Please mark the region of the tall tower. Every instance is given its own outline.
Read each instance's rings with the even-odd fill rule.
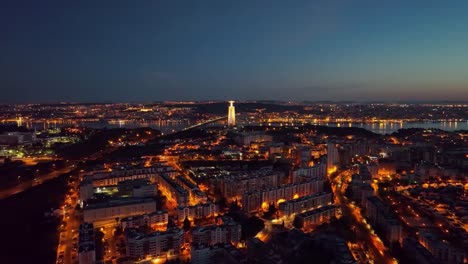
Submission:
[[[234,101],[228,101],[230,104],[228,108],[228,126],[230,126],[231,127],[236,125],[235,116],[235,112]]]
[[[17,125],[18,127],[22,126],[22,122],[23,120],[21,116],[20,115],[17,119]]]

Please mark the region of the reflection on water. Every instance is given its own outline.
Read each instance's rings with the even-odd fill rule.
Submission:
[[[97,122],[98,121],[81,122],[75,121],[53,122],[30,122],[25,122],[21,123],[28,128],[40,130],[50,128],[75,126],[76,127],[80,126],[94,128],[129,128],[150,127],[159,130],[164,134],[179,131],[194,124],[188,121],[182,121],[178,122],[172,121],[159,121],[147,122],[125,121]],[[333,127],[357,127],[369,130],[375,133],[384,134],[391,133],[403,128],[414,128],[439,129],[448,131],[461,130],[468,130],[468,121],[455,122],[409,122],[355,123],[346,122],[340,123],[312,123],[318,125],[323,125]],[[261,124],[253,122],[247,125],[280,126],[296,126],[302,124],[286,123],[263,123]],[[4,124],[17,124],[15,123],[1,123]]]
[[[23,122],[22,126],[23,125],[30,129],[34,129],[41,130],[50,128],[71,127],[86,127],[99,129],[102,128],[127,128],[131,129],[133,128],[148,127],[159,130],[165,134],[181,130],[186,127],[191,125],[191,122],[187,121],[176,122],[174,121],[159,121],[147,122],[125,121],[120,120],[118,121],[103,122],[93,121],[86,122],[78,121],[72,121],[50,122],[32,122],[34,121],[27,122]]]
[[[401,122],[395,123],[396,122],[386,123],[348,123],[347,127],[357,127],[366,129],[371,131],[375,133],[384,134],[391,133],[403,128],[414,128],[435,129],[439,129],[448,131],[463,130],[468,130],[468,120],[463,122],[409,122],[405,123]],[[333,127],[343,127],[343,124],[335,123],[320,124],[325,125]]]
[[[468,121],[459,122],[453,121],[455,122],[396,122],[368,123],[348,123],[350,122],[342,123],[312,123],[316,125],[321,125],[333,127],[357,127],[366,129],[371,131],[375,133],[384,134],[388,134],[396,131],[403,128],[414,128],[435,129],[439,129],[447,131],[464,130],[468,130]],[[265,123],[260,125],[269,126],[284,126],[284,124]],[[301,124],[285,124],[287,125],[299,125]]]

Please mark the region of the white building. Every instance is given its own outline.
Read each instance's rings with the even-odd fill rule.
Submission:
[[[150,167],[148,168],[143,168],[121,169],[109,171],[94,171],[82,174],[81,176],[83,180],[90,180],[93,184],[94,187],[106,186],[110,186],[117,185],[119,182],[127,180],[146,179],[151,179],[156,177],[156,172],[157,168]]]
[[[327,205],[331,205],[333,201],[332,200],[332,193],[317,193],[310,195],[304,196],[297,199],[290,200],[280,203],[279,204],[279,211],[284,215],[289,216],[293,214],[297,214],[314,209]]]
[[[390,242],[397,242],[401,243],[403,235],[402,234],[402,226],[399,221],[389,208],[385,205],[383,203],[380,199],[375,196],[367,197],[366,206],[366,216],[368,219],[370,224],[375,227],[379,227],[383,230],[385,234],[385,238]]]
[[[337,211],[337,207],[334,205],[326,205],[328,206],[320,207],[320,208],[305,212],[297,215],[296,217],[301,221],[302,221],[304,227],[308,227],[312,225],[318,225],[322,223],[327,222],[332,218],[330,217],[336,216]]]
[[[127,198],[123,199],[117,199],[111,200],[104,202],[98,202],[85,204],[83,213],[84,221],[96,224],[96,222],[114,220],[114,222],[116,218],[121,218],[136,215],[151,213],[156,211],[156,203],[154,199],[148,198]]]
[[[219,212],[219,206],[216,204],[210,202],[203,204],[199,204],[192,206],[187,206],[183,207],[181,206],[177,208],[177,218],[179,222],[183,221],[187,217],[189,220],[200,219],[211,217],[216,217]]]
[[[19,145],[23,144],[32,143],[36,141],[37,140],[36,135],[34,132],[10,132],[0,135],[0,145]]]
[[[133,229],[127,229],[126,234],[126,252],[128,257],[139,259],[145,258],[149,256],[153,257],[162,256],[168,253],[173,254],[178,254],[183,243],[184,239],[184,230],[177,228],[171,228],[164,232],[154,232],[147,234],[140,233]]]
[[[325,179],[327,175],[327,164],[325,163],[319,163],[313,166],[302,167],[296,168],[290,171],[290,176],[292,180],[293,183],[301,182],[305,179],[310,178],[314,178]]]
[[[135,180],[128,180],[122,181],[117,184],[118,191],[120,195],[125,195],[133,197],[152,197],[156,195],[156,193],[157,189],[156,184],[151,184],[149,180],[147,179],[139,179]]]
[[[163,173],[157,176],[156,179],[159,187],[165,195],[166,195],[168,200],[175,200],[178,206],[185,206],[189,204],[189,192],[186,190],[178,183],[169,176]]]
[[[244,193],[242,196],[242,209],[246,212],[252,212],[260,210],[265,203],[267,205],[272,203],[276,205],[283,200],[290,200],[304,196],[309,195],[323,191],[323,181],[318,179],[309,179],[308,181],[300,183],[294,184],[290,184],[268,189]]]
[[[425,247],[440,263],[447,264],[459,264],[466,263],[467,257],[463,249],[454,247],[445,240],[443,240],[432,232],[422,230],[424,231],[420,231],[419,238],[419,243]]]
[[[162,211],[157,211],[152,213],[133,216],[127,217],[121,219],[120,222],[121,225],[124,230],[127,228],[137,228],[143,226],[163,226],[167,225],[168,221],[168,212]]]
[[[231,243],[236,244],[240,242],[241,236],[241,225],[233,221],[221,225],[217,225],[203,226],[195,227],[191,232],[192,239],[192,243],[198,244],[209,245],[214,245],[220,243]]]

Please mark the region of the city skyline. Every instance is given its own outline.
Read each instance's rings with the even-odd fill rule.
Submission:
[[[141,102],[171,100],[245,100],[376,101],[468,101],[467,80],[463,70],[468,67],[464,50],[468,41],[468,36],[463,27],[467,22],[464,13],[468,4],[462,1],[410,3],[399,1],[388,3],[325,1],[320,2],[296,1],[293,5],[278,1],[238,3],[224,3],[216,1],[195,3],[157,1],[137,4],[121,1],[92,3],[80,2],[72,5],[50,1],[42,2],[26,1],[22,3],[4,2],[0,12],[5,41],[0,43],[1,69],[0,87],[4,90],[0,103],[99,102]]]
[[[141,1],[117,0],[110,1],[0,0],[0,192],[1,232],[0,263],[71,264],[267,264],[459,264],[468,263],[468,33],[468,1],[455,0],[443,1],[297,0],[203,1],[163,0]]]

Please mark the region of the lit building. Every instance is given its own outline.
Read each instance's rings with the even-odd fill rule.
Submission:
[[[184,176],[180,175],[175,177],[175,182],[177,183],[188,192],[189,192],[189,197],[190,201],[192,204],[199,203],[206,203],[208,200],[206,193],[202,192],[196,184],[195,184]]]
[[[164,174],[160,174],[157,178],[156,177],[158,185],[162,192],[166,195],[169,200],[173,200],[176,201],[177,205],[180,206],[185,206],[189,204],[189,192],[169,176],[163,173]]]
[[[183,221],[186,217],[190,220],[207,218],[208,217],[213,217],[217,215],[219,211],[218,206],[219,205],[209,202],[204,204],[199,204],[192,206],[184,206],[186,207],[179,206],[177,209],[177,217],[178,221]]]
[[[321,179],[325,179],[327,174],[327,166],[325,162],[324,163],[320,163],[316,164],[313,166],[309,166],[296,168],[290,171],[290,177],[293,183],[296,183],[304,181],[304,179],[317,178]]]
[[[238,144],[245,146],[249,146],[253,142],[269,142],[273,141],[273,137],[271,135],[267,135],[265,132],[261,131],[255,131],[251,132],[241,132],[233,134],[233,138],[236,142]]]
[[[300,198],[286,201],[278,204],[279,210],[281,214],[289,216],[289,215],[296,214],[311,210],[323,206],[332,204],[332,193],[317,193],[310,195],[304,196]]]
[[[367,197],[367,200],[365,204],[366,208],[366,216],[369,220],[369,223],[375,227],[379,227],[384,231],[385,237],[389,242],[402,242],[402,226],[397,218],[393,213],[390,208],[383,203],[380,199],[375,196]]]
[[[80,184],[80,201],[85,202],[90,199],[95,197],[95,193],[112,193],[115,197],[119,196],[120,197],[152,197],[156,195],[157,188],[156,184],[152,184],[149,179],[145,178],[139,178],[135,179],[118,181],[116,187],[115,185],[94,187],[95,182],[88,178],[85,178]]]
[[[299,167],[307,166],[311,160],[312,159],[311,152],[311,147],[308,145],[300,145],[302,146],[298,146],[294,151],[296,155],[295,160],[296,165],[301,166]]]
[[[116,218],[121,218],[130,216],[155,212],[156,210],[156,203],[154,199],[150,198],[123,198],[119,199],[114,199],[100,202],[91,200],[92,202],[85,203],[83,213],[84,221],[96,224],[96,222],[104,222],[115,221]]]
[[[32,143],[36,141],[37,140],[36,135],[35,133],[31,132],[9,132],[4,134],[0,135],[0,145],[19,145],[23,144]]]
[[[254,212],[259,210],[265,205],[272,204],[272,203],[276,205],[283,200],[287,201],[296,198],[321,192],[323,191],[323,181],[318,179],[309,179],[308,181],[300,183],[294,184],[283,185],[278,187],[262,190],[247,192],[242,195],[242,209],[246,212]]]
[[[463,249],[455,247],[447,242],[446,240],[443,240],[434,233],[429,231],[421,230],[419,236],[419,243],[425,247],[435,258],[439,263],[450,264],[459,264],[466,263],[465,261],[467,257]]]
[[[126,252],[127,256],[133,258],[138,259],[142,259],[148,257],[148,256],[153,257],[161,256],[165,255],[169,253],[174,255],[179,253],[180,248],[183,243],[184,239],[184,230],[177,228],[171,228],[164,232],[158,231],[146,234],[138,232],[134,229],[126,229]]]
[[[327,205],[313,210],[298,214],[296,217],[304,225],[302,226],[307,228],[307,227],[315,225],[318,225],[322,223],[327,222],[334,216],[336,216],[337,208],[335,205]]]
[[[231,243],[236,244],[240,242],[241,238],[241,225],[234,221],[229,221],[231,222],[226,222],[221,225],[199,226],[194,228],[191,233],[192,243],[197,244],[210,245],[214,245],[220,243]]]
[[[83,202],[84,202],[94,197],[94,191],[93,182],[89,179],[84,179],[84,180],[80,182],[79,190],[80,194],[80,201]]]
[[[230,126],[231,127],[236,125],[235,115],[237,114],[235,112],[234,101],[229,101],[230,104],[228,108],[228,126]]]
[[[122,181],[117,184],[118,191],[120,196],[141,197],[151,197],[156,195],[156,192],[157,188],[155,184],[151,184],[149,180],[147,179],[138,179],[136,180],[128,180]]]
[[[275,172],[268,169],[264,169],[251,172],[251,171],[239,173],[235,173],[211,179],[212,189],[219,189],[224,197],[230,200],[240,199],[243,193],[248,192],[255,191],[277,187],[281,181],[283,174],[280,172]]]
[[[157,211],[152,213],[132,216],[123,218],[119,221],[121,225],[124,230],[127,228],[137,228],[143,226],[163,226],[167,225],[168,221],[168,212],[162,211]]]
[[[92,182],[93,187],[108,186],[112,186],[116,185],[121,181],[141,179],[151,179],[156,177],[156,168],[140,168],[126,169],[107,171],[94,171],[87,173],[81,175],[83,181],[88,181]]]
[[[403,250],[406,255],[407,256],[411,259],[412,263],[423,264],[437,264],[439,263],[430,252],[415,239],[411,238],[405,238],[403,241]]]

